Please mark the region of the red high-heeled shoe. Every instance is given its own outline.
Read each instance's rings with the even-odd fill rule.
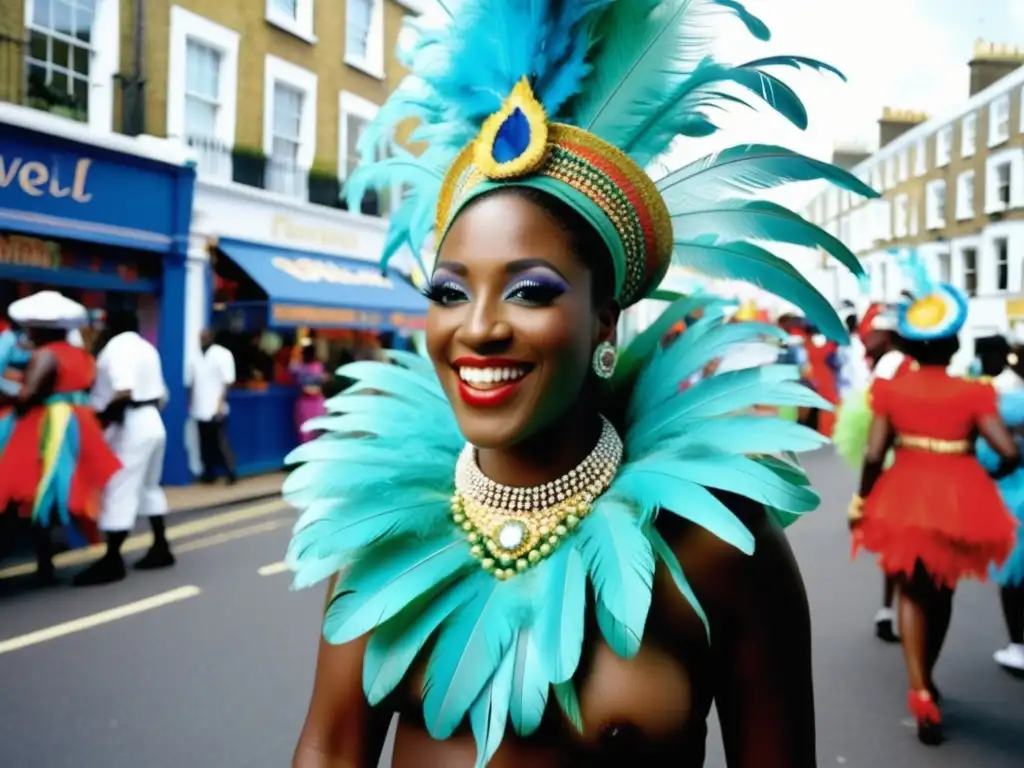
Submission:
[[[920,691],[911,690],[908,694],[908,706],[917,723],[917,733],[919,741],[928,746],[936,746],[943,741],[942,727],[942,718],[941,713],[930,692],[926,690]]]

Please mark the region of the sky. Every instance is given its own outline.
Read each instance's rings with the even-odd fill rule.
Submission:
[[[830,74],[796,73],[786,69],[777,72],[806,100],[811,124],[803,134],[783,121],[764,115],[738,114],[722,138],[728,143],[771,140],[820,157],[827,157],[835,145],[859,145],[871,150],[877,148],[877,122],[884,106],[913,109],[936,115],[953,108],[968,97],[968,66],[976,39],[1024,46],[1024,0],[782,0],[746,0],[745,4],[768,24],[774,34],[767,44],[752,39],[735,22],[722,26],[718,52],[732,61],[744,61],[769,55],[796,54],[820,59],[842,70],[849,80],[845,83]]]

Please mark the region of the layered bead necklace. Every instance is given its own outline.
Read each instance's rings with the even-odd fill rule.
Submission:
[[[594,502],[610,485],[620,465],[623,451],[622,441],[611,423],[602,415],[602,430],[598,442],[582,463],[562,477],[538,487],[516,487],[499,484],[486,477],[478,466],[475,447],[468,444],[458,459],[455,476],[455,493],[452,499],[452,520],[466,532],[472,555],[480,560],[483,568],[503,580],[525,571],[551,554],[564,536],[577,527],[590,512]]]

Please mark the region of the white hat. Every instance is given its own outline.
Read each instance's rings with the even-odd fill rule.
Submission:
[[[88,312],[84,306],[55,291],[45,290],[11,303],[8,309],[8,315],[11,320],[25,327],[40,327],[66,329],[80,328],[88,325]]]
[[[84,349],[85,345],[84,339],[81,333],[77,328],[73,328],[67,332],[67,342],[72,346],[82,349]]]

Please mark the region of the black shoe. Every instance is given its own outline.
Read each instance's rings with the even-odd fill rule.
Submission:
[[[892,609],[886,608],[882,608],[877,613],[875,619],[875,634],[878,639],[884,642],[891,643],[898,643],[901,641],[895,631],[894,624],[894,617]]]
[[[919,721],[918,726],[917,735],[920,742],[927,746],[938,746],[942,744],[944,740],[943,728],[941,724],[930,721]]]
[[[941,703],[942,698],[941,693],[937,687],[934,682],[930,682],[928,686],[929,691],[933,700],[937,704]]]
[[[47,569],[37,569],[34,578],[36,586],[42,588],[50,587],[58,585],[59,581],[56,575],[55,571],[52,567]]]
[[[160,545],[154,544],[144,556],[140,560],[135,563],[134,568],[138,570],[154,570],[172,567],[176,561],[168,545],[166,544]]]
[[[74,577],[73,585],[77,587],[90,586],[96,586],[116,582],[124,579],[126,575],[126,569],[123,559],[119,556],[115,558],[105,556]]]
[[[237,475],[232,474],[227,476],[226,483],[229,487],[235,485],[238,481]]]

